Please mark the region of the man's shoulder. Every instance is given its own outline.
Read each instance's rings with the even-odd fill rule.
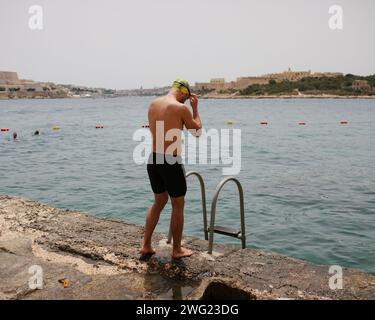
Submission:
[[[168,110],[178,111],[176,112],[184,111],[187,107],[185,104],[181,103],[176,100],[170,99],[165,96],[161,96],[163,97],[159,97],[153,100],[150,105],[150,108],[157,108],[162,107],[166,109],[166,110],[170,109]]]
[[[186,107],[186,105],[177,101],[173,99],[167,98],[165,99],[160,100],[160,104],[161,103],[166,107],[169,109],[173,109],[180,110],[183,108],[181,107]]]
[[[158,97],[154,99],[153,99],[150,104],[150,106],[152,106],[160,104],[162,101],[163,97]]]

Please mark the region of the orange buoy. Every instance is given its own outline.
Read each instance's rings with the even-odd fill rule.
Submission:
[[[1,128],[0,131],[3,132],[7,132],[11,129],[7,128]]]
[[[303,126],[306,125],[306,122],[301,121],[300,123],[299,121],[299,125]]]
[[[342,124],[348,124],[348,121],[347,120],[343,120],[339,123]]]
[[[104,129],[104,126],[102,125],[96,125],[96,129]]]
[[[266,121],[261,121],[260,124],[263,125],[268,125],[268,122]]]

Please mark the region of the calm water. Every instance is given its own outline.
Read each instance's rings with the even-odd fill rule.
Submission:
[[[228,119],[234,122],[233,128],[242,128],[242,169],[239,177],[244,187],[246,212],[247,240],[249,246],[277,252],[321,264],[335,264],[359,268],[375,274],[375,100],[201,100],[200,109],[205,128],[226,128]],[[145,167],[133,163],[133,149],[138,143],[132,140],[133,132],[146,122],[148,104],[151,98],[132,97],[114,99],[37,100],[0,101],[0,127],[9,127],[12,131],[0,134],[0,194],[20,195],[47,203],[54,206],[88,211],[99,216],[116,217],[132,223],[143,224],[146,211],[153,201]],[[197,180],[189,177],[185,226],[185,234],[203,238],[200,196]],[[232,186],[226,185],[217,206],[218,225],[239,226],[238,197]],[[187,166],[186,170],[199,170],[206,179],[209,206],[213,191],[222,178],[221,166]],[[169,206],[158,226],[158,231],[167,232],[170,214]],[[215,235],[215,241],[240,244],[234,239]],[[14,130],[18,133],[19,141],[14,143],[10,137]],[[44,133],[38,137],[31,136],[37,128]],[[269,120],[269,127],[258,125],[261,120]],[[61,125],[61,131],[51,131],[54,124]],[[349,125],[339,125],[341,119],[349,119]],[[95,124],[105,125],[104,130],[95,130]],[[304,127],[296,125],[301,119],[308,124]]]

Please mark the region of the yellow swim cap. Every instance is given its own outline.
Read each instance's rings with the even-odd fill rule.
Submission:
[[[189,96],[191,95],[191,92],[189,82],[183,79],[178,79],[174,81],[172,85],[172,88],[174,88]]]

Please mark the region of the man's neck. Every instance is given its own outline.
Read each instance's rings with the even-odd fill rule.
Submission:
[[[178,102],[179,102],[177,98],[177,90],[175,89],[171,89],[167,95],[167,96],[172,98]]]

